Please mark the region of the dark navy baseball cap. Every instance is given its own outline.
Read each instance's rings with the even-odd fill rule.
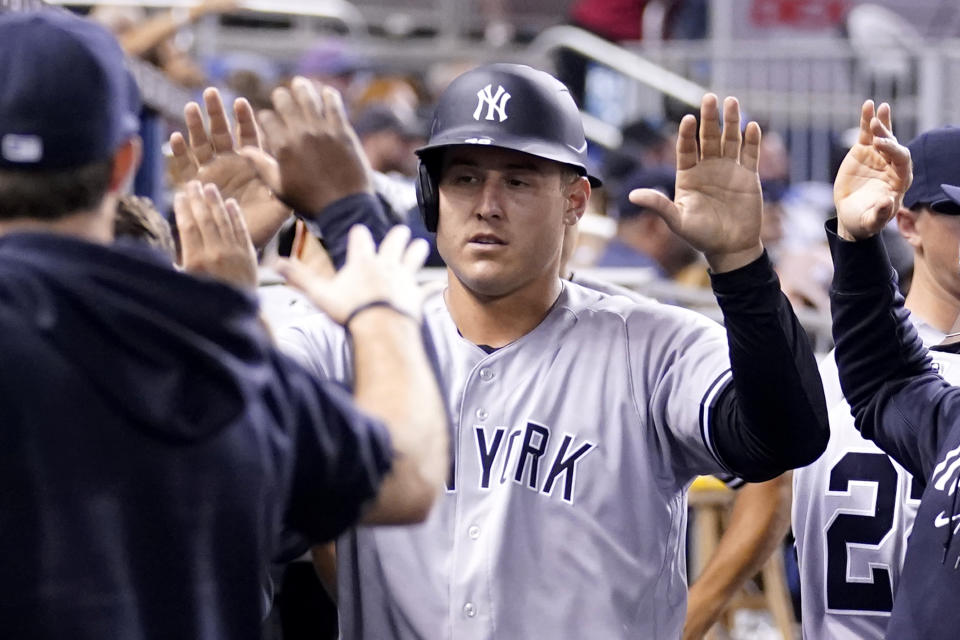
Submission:
[[[108,160],[123,142],[137,134],[139,126],[140,95],[121,48],[111,33],[93,22],[66,11],[50,10],[0,15],[0,144],[0,169],[63,169]]]
[[[960,185],[960,128],[950,127],[941,127],[924,132],[906,145],[912,156],[913,170],[913,182],[904,196],[903,205],[908,208],[923,205],[929,206],[932,210],[943,213],[960,213],[956,204],[942,185]]]

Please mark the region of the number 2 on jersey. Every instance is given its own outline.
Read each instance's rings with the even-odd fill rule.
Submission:
[[[876,488],[873,514],[838,513],[827,528],[826,571],[826,601],[828,610],[839,611],[888,613],[892,609],[893,591],[889,567],[884,563],[870,564],[870,579],[848,579],[849,546],[878,547],[893,527],[897,508],[898,472],[886,454],[857,451],[850,451],[845,454],[830,471],[829,492],[849,492],[853,483],[873,484]],[[919,499],[920,486],[911,481],[911,499]]]

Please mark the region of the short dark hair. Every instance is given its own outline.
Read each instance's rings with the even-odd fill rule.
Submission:
[[[93,209],[100,205],[107,192],[112,172],[112,159],[64,169],[32,170],[10,169],[0,169],[0,220],[28,218],[52,221],[76,213]]]

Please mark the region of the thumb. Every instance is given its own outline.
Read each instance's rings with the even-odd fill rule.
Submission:
[[[239,154],[248,160],[260,177],[269,188],[277,194],[281,194],[281,178],[279,166],[274,158],[261,149],[253,146],[244,146],[239,150]]]
[[[643,188],[645,189],[635,189],[630,192],[628,197],[631,203],[639,207],[649,209],[654,211],[664,219],[671,228],[679,213],[675,204],[661,192],[654,189]]]
[[[328,312],[329,297],[327,291],[326,280],[308,267],[297,260],[284,259],[280,258],[274,267],[284,277],[288,284],[306,295],[320,310]]]

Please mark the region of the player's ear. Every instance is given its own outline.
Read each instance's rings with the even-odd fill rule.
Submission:
[[[115,153],[113,158],[110,181],[108,187],[110,192],[126,191],[133,180],[142,158],[142,142],[139,136],[135,136],[122,143]]]
[[[588,204],[591,192],[591,188],[587,178],[583,176],[577,176],[568,182],[565,188],[565,197],[566,209],[564,213],[564,223],[567,225],[573,225],[577,223],[584,213]]]
[[[896,214],[898,229],[902,237],[915,249],[922,245],[922,238],[918,228],[918,217],[922,215],[922,211],[915,211],[901,207]]]

